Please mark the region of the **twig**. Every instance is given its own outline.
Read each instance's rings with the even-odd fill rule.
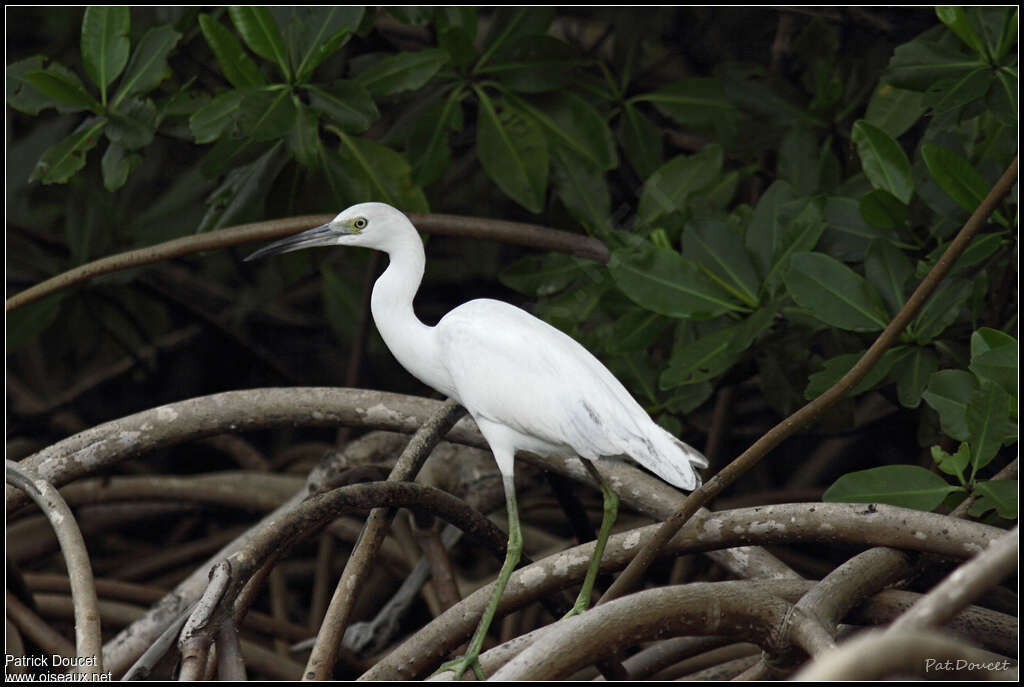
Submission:
[[[8,591],[5,596],[7,617],[12,620],[21,633],[49,654],[69,658],[75,655],[75,647],[59,633],[51,627],[31,609],[24,604]]]
[[[872,368],[915,316],[996,207],[1011,190],[1017,177],[1018,159],[1016,158],[975,211],[899,312],[855,365],[836,383],[816,399],[804,406],[767,432],[742,454],[689,496],[670,518],[665,521],[657,537],[649,543],[603,595],[598,604],[621,596],[636,587],[642,575],[657,556],[658,550],[702,507],[755,465],[780,443],[814,421],[844,397]]]
[[[225,248],[246,243],[277,239],[333,220],[333,215],[307,215],[246,224],[196,235],[186,236],[159,244],[106,257],[77,267],[24,290],[6,300],[7,312],[103,274],[154,263],[194,253]],[[607,263],[609,252],[604,243],[594,238],[532,224],[463,216],[428,214],[411,214],[410,219],[422,231],[444,235],[472,237],[567,253]]]
[[[75,607],[76,655],[80,660],[73,670],[78,673],[95,676],[103,673],[102,640],[98,603],[90,561],[83,537],[72,512],[58,492],[49,482],[34,476],[17,463],[7,460],[5,464],[6,481],[18,488],[33,499],[50,521],[60,545],[71,582],[71,589]]]

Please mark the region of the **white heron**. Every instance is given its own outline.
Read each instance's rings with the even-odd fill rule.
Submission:
[[[407,216],[387,204],[372,202],[353,205],[326,224],[278,241],[251,254],[246,260],[317,246],[360,246],[386,252],[391,263],[375,283],[371,299],[372,317],[386,345],[405,369],[428,386],[458,401],[472,416],[493,453],[501,474],[507,503],[509,528],[506,556],[490,600],[465,655],[441,668],[455,670],[457,680],[470,667],[483,679],[477,658],[506,584],[521,555],[522,543],[513,478],[514,459],[517,449],[543,455],[576,453],[601,485],[605,507],[595,551],[582,590],[570,614],[581,612],[587,607],[607,536],[617,513],[618,499],[591,463],[602,457],[626,455],[674,486],[691,491],[702,482],[695,469],[708,466],[704,456],[656,424],[608,369],[572,337],[517,307],[492,299],[475,299],[451,310],[433,327],[423,324],[414,313],[413,300],[424,274],[425,256],[421,239]]]

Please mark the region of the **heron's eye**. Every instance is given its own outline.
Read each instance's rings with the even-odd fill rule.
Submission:
[[[358,217],[353,220],[352,225],[355,230],[360,231],[366,228],[368,224],[368,220],[363,217]]]

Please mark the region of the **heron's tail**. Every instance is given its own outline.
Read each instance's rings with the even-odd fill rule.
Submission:
[[[703,482],[697,469],[708,467],[708,461],[702,453],[678,439],[652,421],[652,429],[635,444],[635,448],[629,454],[632,458],[652,471],[665,481],[681,489],[692,491],[700,487]]]

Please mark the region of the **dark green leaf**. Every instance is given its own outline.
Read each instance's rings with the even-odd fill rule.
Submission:
[[[112,141],[121,145],[128,150],[135,150],[149,145],[153,139],[156,127],[156,109],[152,101],[147,100],[133,99],[124,103],[116,110],[110,112],[110,121],[106,131],[107,137]]]
[[[103,108],[86,89],[78,77],[58,63],[52,63],[47,69],[27,71],[22,78],[39,91],[57,104],[68,106],[62,111],[74,111],[86,109],[99,113]]]
[[[900,311],[905,302],[905,287],[914,270],[913,265],[903,252],[884,239],[877,239],[870,244],[865,263],[865,274],[870,283],[877,289],[892,315]]]
[[[734,347],[732,342],[735,332],[731,326],[716,331],[674,351],[668,366],[660,376],[659,385],[661,389],[669,389],[684,385],[713,379],[726,371],[739,359],[743,352]]]
[[[865,114],[865,120],[882,130],[895,139],[904,133],[920,119],[927,109],[924,95],[917,91],[896,88],[889,84],[882,84],[877,89],[872,97]]]
[[[646,352],[660,336],[669,323],[667,319],[656,313],[637,308],[632,310],[614,322],[606,345],[609,352],[614,353],[629,353]]]
[[[710,129],[736,117],[736,107],[726,98],[720,79],[702,78],[695,78],[678,81],[663,89],[634,97],[634,101],[651,101],[660,112],[684,127]]]
[[[940,470],[946,474],[957,477],[961,484],[967,484],[967,480],[965,473],[970,464],[970,446],[965,442],[961,442],[956,453],[951,455],[937,445],[931,447],[931,455],[937,466]]]
[[[980,481],[975,484],[974,491],[980,497],[969,508],[969,514],[973,517],[980,517],[989,510],[995,508],[1000,518],[1011,520],[1017,519],[1019,509],[1018,501],[1019,491],[1019,486],[1017,478],[1012,480],[992,480]]]
[[[778,156],[778,178],[788,181],[799,195],[811,195],[817,192],[822,179],[821,171],[818,167],[819,151],[815,132],[808,128],[794,127],[789,130],[782,140]]]
[[[822,500],[828,502],[881,503],[924,511],[931,511],[938,507],[949,494],[963,489],[948,484],[939,476],[922,467],[910,465],[889,465],[846,474],[838,479],[822,496]]]
[[[1013,434],[1014,428],[1009,418],[1011,407],[1011,397],[1001,386],[988,379],[981,379],[980,388],[972,393],[968,401],[965,416],[972,456],[972,481],[978,471],[993,460],[1004,441]]]
[[[264,88],[247,91],[240,112],[239,121],[244,133],[254,141],[268,141],[288,135],[294,125],[297,113],[295,103],[289,90],[272,86]]]
[[[477,17],[476,8],[471,6],[442,6],[436,8],[436,26],[438,46],[448,52],[454,65],[461,67],[468,65],[477,55],[474,40],[477,34]]]
[[[309,94],[311,107],[324,115],[347,133],[361,133],[380,118],[380,113],[368,92],[359,83],[344,80],[336,82],[329,87],[310,85],[306,87]]]
[[[266,84],[266,80],[256,64],[252,60],[244,50],[241,44],[234,35],[219,22],[206,14],[199,14],[199,23],[205,39],[216,57],[227,80],[237,88],[259,87]]]
[[[609,263],[609,269],[617,285],[631,300],[648,310],[676,318],[710,319],[728,311],[740,310],[741,306],[732,299],[730,295],[706,276],[695,263],[685,258],[674,251],[649,244],[637,250],[614,250]]]
[[[981,56],[985,56],[985,46],[981,38],[977,33],[963,7],[936,7],[936,16],[948,27],[969,47]]]
[[[258,55],[277,64],[288,81],[292,79],[292,71],[283,38],[275,21],[266,6],[229,6],[228,11],[233,23],[248,47]]]
[[[749,254],[737,235],[726,222],[719,220],[702,220],[689,223],[683,231],[683,252],[692,259],[696,260],[716,282],[743,302],[752,306],[757,304],[760,281]]]
[[[714,378],[724,373],[742,358],[755,339],[771,325],[774,312],[769,308],[761,308],[741,323],[725,327],[674,350],[668,366],[661,375],[659,384],[662,389],[669,389],[684,385],[694,384]]]
[[[968,212],[973,212],[989,192],[989,184],[970,162],[951,149],[932,144],[924,144],[921,149],[922,156],[934,181],[959,205]]]
[[[920,404],[922,395],[930,380],[931,376],[938,368],[938,359],[931,350],[924,348],[915,348],[910,358],[904,361],[897,370],[898,395],[901,405],[908,408],[917,408]]]
[[[918,343],[927,343],[941,334],[957,317],[971,294],[971,281],[955,278],[947,278],[940,285],[924,305],[918,314],[908,327],[908,332]]]
[[[426,186],[441,178],[451,163],[451,152],[449,142],[449,133],[463,129],[462,112],[460,105],[464,92],[461,87],[453,88],[443,101],[433,103],[425,108],[410,127],[406,147],[407,152],[413,164],[413,177],[417,184]]]
[[[1015,338],[997,330],[989,328],[981,328],[973,333],[971,339],[971,360],[969,369],[982,380],[988,379],[998,384],[1008,393],[1016,395],[1017,391],[1018,353],[1018,344]]]
[[[224,137],[219,139],[200,161],[199,168],[203,177],[211,180],[219,177],[233,167],[242,164],[267,151],[270,146],[256,144],[250,137]]]
[[[149,93],[172,74],[166,59],[182,36],[170,26],[158,26],[150,29],[144,34],[132,56],[113,102],[116,106],[132,95]]]
[[[16,110],[29,114],[35,115],[45,108],[57,105],[52,99],[41,92],[33,86],[24,78],[26,73],[42,70],[46,59],[42,56],[34,56],[8,65],[6,71],[6,86],[7,104]]]
[[[360,201],[379,201],[388,203],[406,212],[429,212],[429,207],[422,189],[411,182],[411,166],[401,154],[375,141],[350,136],[334,129],[343,144],[339,147],[340,161],[347,175],[355,178],[357,184],[367,189]]]
[[[559,254],[553,254],[544,256],[528,256],[517,261],[499,273],[499,280],[506,286],[533,297],[546,297],[562,291],[577,279],[584,273],[585,266],[579,259]]]
[[[662,144],[662,132],[655,124],[633,105],[627,102],[624,106],[618,133],[621,142],[621,146],[634,169],[640,177],[647,178],[662,164],[663,157]]]
[[[615,147],[611,132],[601,114],[583,99],[569,92],[565,92],[533,98],[529,101],[512,96],[510,100],[516,107],[526,112],[541,125],[553,143],[565,147],[599,170],[606,171],[616,167],[618,163]]]
[[[787,181],[776,181],[762,194],[754,211],[745,238],[746,245],[762,275],[767,275],[771,270],[784,227],[784,218],[783,208],[791,205],[795,198],[792,187]]]
[[[774,293],[783,276],[789,267],[791,256],[797,253],[814,249],[825,227],[820,202],[817,198],[806,199],[802,198],[781,207],[778,219],[780,232],[774,237],[776,242],[773,251],[771,267],[765,277],[764,283],[769,292]]]
[[[872,227],[885,230],[898,229],[906,226],[909,219],[909,207],[886,190],[875,189],[862,196],[859,202],[860,213],[866,223]]]
[[[508,90],[524,93],[543,93],[565,88],[571,84],[575,68],[584,63],[568,45],[552,37],[539,35],[524,37],[505,46],[486,67],[476,70],[479,75],[496,79]]]
[[[228,172],[222,184],[211,195],[207,202],[210,206],[196,233],[201,233],[261,217],[269,189],[288,160],[283,143],[279,142],[257,159],[251,163],[235,167]]]
[[[432,48],[414,52],[403,52],[384,58],[358,76],[356,80],[362,86],[373,96],[391,95],[399,92],[420,89],[450,60],[448,54],[440,49]]]
[[[968,441],[968,431],[966,421],[966,413],[968,401],[978,386],[975,376],[964,370],[942,370],[931,375],[926,391],[922,394],[922,398],[939,413],[942,430],[951,438],[961,441]]]
[[[305,83],[320,64],[344,45],[358,29],[365,12],[365,6],[280,6],[268,8],[283,32],[291,63],[295,68],[296,82]]]
[[[908,203],[913,193],[910,162],[903,150],[895,140],[884,131],[864,120],[859,120],[853,126],[852,137],[857,146],[864,172],[875,188],[888,191],[904,203]]]
[[[478,71],[488,64],[495,54],[530,36],[541,36],[546,34],[556,14],[555,7],[514,7],[504,6],[498,8],[492,17],[491,28],[484,41],[484,51],[474,68]]]
[[[793,255],[784,278],[785,284],[796,302],[822,321],[839,328],[852,331],[879,331],[887,325],[888,320],[878,294],[866,280],[848,267],[828,256],[820,253],[802,252]]]
[[[1003,247],[1006,242],[1006,234],[1000,233],[979,234],[974,238],[954,264],[949,274],[956,275],[969,270],[982,263]],[[947,246],[943,245],[943,251]]]
[[[935,114],[943,114],[963,107],[984,97],[994,82],[994,75],[990,69],[982,65],[972,71],[941,80],[933,84],[925,94],[926,101],[932,108]]]
[[[486,173],[504,193],[531,212],[538,213],[543,209],[548,173],[548,151],[544,134],[531,118],[505,104],[495,104],[480,87],[475,87],[480,102],[477,125],[477,154]]]
[[[820,250],[847,262],[854,262],[863,260],[872,241],[883,237],[883,232],[869,225],[863,220],[858,201],[852,198],[830,197],[826,199],[824,216],[827,227],[820,240]]]
[[[804,397],[809,400],[816,398],[830,388],[851,369],[866,351],[861,351],[857,353],[842,354],[824,361],[822,370],[810,375],[808,384],[804,392]],[[912,352],[909,347],[900,346],[888,350],[848,394],[851,398],[873,389],[887,379],[894,367],[906,359]]]
[[[592,234],[602,235],[612,230],[611,205],[610,196],[604,174],[582,160],[578,156],[563,148],[555,147],[552,151],[552,181],[559,198],[576,220]]]
[[[723,156],[722,147],[712,143],[694,155],[678,155],[654,172],[646,181],[641,192],[636,223],[642,226],[648,226],[667,213],[683,210],[690,195],[706,188],[717,180],[721,171]]]
[[[301,164],[310,169],[317,169],[320,161],[320,143],[318,120],[316,114],[306,107],[293,95],[293,105],[296,111],[296,116],[294,125],[288,135],[288,144],[294,158]]]
[[[921,92],[925,91],[935,83],[944,79],[953,78],[984,66],[984,62],[975,57],[967,55],[958,48],[926,38],[918,38],[896,48],[886,74],[888,82],[897,87]]]
[[[107,118],[92,118],[85,122],[72,134],[48,149],[39,160],[31,176],[29,181],[41,180],[44,184],[65,182],[85,165],[87,153],[97,144],[101,132],[107,124]]]
[[[102,159],[101,164],[105,188],[109,191],[114,191],[123,186],[129,174],[136,169],[142,160],[141,155],[134,153],[128,154],[124,147],[112,142],[108,147]]]
[[[218,95],[208,104],[200,109],[190,117],[189,124],[197,143],[210,143],[221,137],[227,127],[238,120],[244,98],[244,92],[237,90],[229,90]]]
[[[107,87],[120,75],[128,60],[130,47],[129,35],[130,25],[130,12],[128,7],[108,6],[88,6],[83,15],[81,31],[81,48],[84,70],[100,91],[102,101],[106,103]]]

